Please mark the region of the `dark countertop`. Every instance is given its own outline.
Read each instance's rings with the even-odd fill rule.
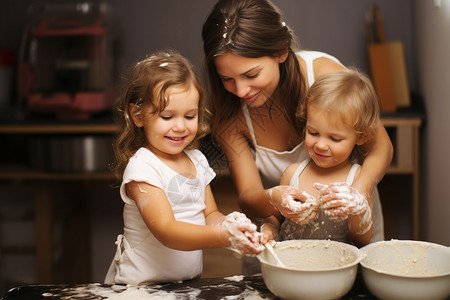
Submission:
[[[203,278],[177,283],[170,283],[154,285],[139,288],[122,285],[84,284],[70,285],[66,284],[54,285],[40,285],[22,286],[11,289],[8,293],[4,295],[3,300],[13,300],[44,299],[48,300],[61,299],[83,299],[87,300],[108,299],[163,299],[167,298],[172,299],[205,299],[209,300],[216,299],[278,299],[267,289],[261,276],[234,276],[223,278]],[[376,299],[366,288],[360,273],[358,273],[355,283],[351,291],[341,299],[347,300],[358,299]]]

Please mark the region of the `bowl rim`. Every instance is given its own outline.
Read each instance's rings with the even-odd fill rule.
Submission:
[[[369,250],[383,244],[393,244],[395,243],[408,245],[411,244],[416,244],[425,245],[433,247],[440,248],[450,251],[450,247],[448,247],[435,243],[425,241],[411,240],[404,240],[392,239],[390,240],[385,240],[371,243],[361,248],[360,249],[363,254],[363,258],[360,262],[362,268],[375,272],[375,273],[388,275],[392,277],[405,278],[411,278],[422,279],[442,277],[450,276],[450,271],[438,274],[423,275],[395,274],[382,270],[371,267],[364,261],[366,257]]]
[[[360,249],[353,245],[337,241],[321,239],[306,239],[302,240],[290,240],[280,241],[276,243],[281,243],[291,241],[298,241],[303,242],[309,244],[320,242],[331,242],[335,244],[341,244],[348,248],[353,250],[357,255],[356,259],[349,263],[339,266],[330,268],[310,269],[305,269],[292,267],[288,266],[284,267],[279,266],[275,263],[271,263],[266,260],[262,258],[262,254],[265,250],[256,256],[260,263],[277,269],[285,270],[298,271],[310,273],[317,273],[327,271],[336,271],[346,269],[352,267],[357,266],[364,257],[363,253]]]

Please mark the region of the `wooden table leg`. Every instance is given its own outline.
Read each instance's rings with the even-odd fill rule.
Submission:
[[[420,149],[419,138],[419,128],[414,126],[414,150],[415,148],[414,157],[414,166],[415,166],[413,174],[413,194],[412,217],[412,221],[413,227],[412,225],[413,240],[420,240],[420,229],[419,231],[420,223],[420,191],[419,187],[420,181],[420,172],[419,174],[420,168],[419,153]]]
[[[52,204],[52,192],[50,186],[41,184],[35,187],[35,212],[36,234],[37,269],[38,279],[38,284],[47,284],[53,281],[53,251],[52,227],[53,223]]]

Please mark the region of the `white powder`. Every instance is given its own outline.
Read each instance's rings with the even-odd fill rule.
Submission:
[[[118,285],[106,286],[96,283],[95,284],[81,285],[68,288],[54,289],[41,295],[49,299],[53,298],[64,299],[85,299],[120,300],[124,299],[143,300],[192,300],[198,299],[202,291],[200,288],[195,288],[187,286],[182,288],[178,291],[165,291],[160,289],[163,285],[145,286]],[[263,295],[252,287],[246,284],[241,293],[221,298],[229,300],[236,299],[256,300],[265,299],[273,299],[272,295]],[[218,284],[220,285],[203,286],[202,290],[212,290],[219,287],[222,290],[231,290],[238,287],[232,284]],[[244,280],[244,276],[240,275],[228,277],[224,279],[234,282],[239,282]]]
[[[242,281],[244,277],[243,275],[234,275],[236,276],[226,277],[224,279],[237,282]]]
[[[180,294],[175,292],[166,291],[154,289],[150,287],[140,286],[126,286],[114,285],[110,287],[99,285],[101,284],[87,284],[89,285],[78,286],[69,288],[65,288],[52,292],[48,292],[41,294],[45,297],[55,297],[61,299],[97,299],[120,300],[124,299],[143,300],[149,300],[147,299],[157,300],[161,299],[168,300],[173,300],[180,299]],[[198,289],[191,288],[183,290],[183,295],[182,299],[196,299],[201,291]]]

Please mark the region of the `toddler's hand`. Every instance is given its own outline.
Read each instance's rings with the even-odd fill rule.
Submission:
[[[257,228],[255,224],[243,214],[238,212],[233,212],[227,215],[220,225],[224,226],[227,230],[230,236],[229,240],[231,244],[229,248],[233,251],[240,256],[253,256],[263,251],[264,249],[260,242],[261,237],[261,233],[257,232]]]
[[[372,224],[372,216],[370,207],[366,198],[359,191],[345,183],[333,183],[329,185],[323,185],[315,182],[314,186],[319,192],[320,196],[319,201],[326,215],[333,219],[341,221],[347,219],[349,215],[361,215],[360,227],[369,228]],[[364,234],[366,232],[357,232],[360,234]]]
[[[283,216],[290,219],[300,225],[307,224],[316,218],[318,213],[319,204],[314,197],[305,192],[301,192],[296,188],[288,186],[278,186],[268,190],[270,202]]]
[[[315,183],[314,186],[318,191],[320,196],[319,201],[326,214],[330,217],[339,220],[345,220],[350,215],[357,215],[369,208],[366,198],[362,195],[354,188],[345,183],[333,183],[329,185],[326,185]]]

